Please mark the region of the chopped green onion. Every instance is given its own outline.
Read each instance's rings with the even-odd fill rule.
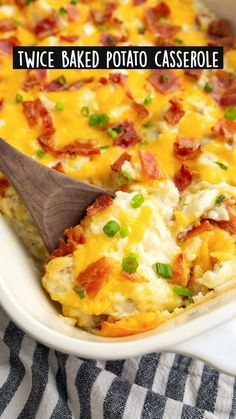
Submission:
[[[78,3],[78,0],[71,0],[70,3],[70,4],[75,5],[79,4]]]
[[[121,226],[120,229],[119,233],[120,233],[121,238],[124,238],[128,236],[129,232],[129,230],[127,226]]]
[[[117,131],[114,129],[110,127],[110,128],[107,129],[107,132],[113,139],[117,137],[118,135]]]
[[[236,119],[236,108],[232,107],[228,107],[225,111],[224,116],[225,119],[233,121]]]
[[[36,154],[38,158],[40,158],[44,157],[47,153],[43,150],[39,149],[40,150],[37,150]]]
[[[174,42],[179,44],[183,44],[183,40],[177,37],[174,39]]]
[[[145,32],[145,28],[143,27],[138,27],[137,30],[138,34],[144,34]]]
[[[188,288],[180,286],[175,286],[174,285],[173,290],[177,295],[187,296],[188,297],[192,295],[191,290]]]
[[[104,127],[104,126],[108,124],[109,120],[109,116],[106,114],[91,114],[89,118],[89,125],[94,126]]]
[[[100,150],[104,150],[109,148],[109,145],[103,145],[105,146],[100,146]]]
[[[132,177],[131,176],[127,171],[123,170],[121,170],[117,176],[117,177],[119,181],[122,185],[126,185],[130,183],[132,181]]]
[[[64,111],[64,103],[61,102],[57,102],[55,106],[55,109],[58,111]]]
[[[85,106],[81,108],[81,114],[84,116],[88,116],[90,112],[89,109],[89,107],[87,106]]]
[[[114,237],[116,234],[120,229],[120,227],[118,223],[114,220],[110,220],[108,223],[107,222],[103,228],[103,232],[109,237]]]
[[[144,100],[144,104],[146,105],[150,105],[148,104],[152,103],[153,99],[151,96],[147,96]]]
[[[223,163],[219,161],[214,162],[222,169],[224,170],[228,170],[228,166]]]
[[[169,81],[169,76],[167,74],[163,74],[162,76],[161,74],[161,81],[164,83]]]
[[[63,16],[68,13],[67,9],[65,7],[61,7],[59,10],[59,14],[62,16]]]
[[[164,17],[160,17],[159,22],[164,23],[168,22],[167,21],[167,19],[163,16]]]
[[[205,92],[210,93],[213,91],[213,85],[212,84],[207,82],[204,87]]]
[[[83,288],[79,285],[75,285],[73,288],[74,291],[78,294],[81,299],[83,299],[84,298],[86,293],[84,289],[85,288]]]
[[[164,263],[159,263],[159,262],[155,264],[156,271],[158,275],[164,278],[171,278],[172,276],[172,268],[170,264]]]
[[[144,129],[145,128],[149,128],[148,129],[153,127],[155,125],[149,121],[147,123],[143,124]]]
[[[33,0],[24,0],[24,3],[26,6],[33,2]]]
[[[63,75],[62,75],[58,77],[57,81],[62,85],[63,85],[67,83],[66,77]]]
[[[223,202],[225,200],[225,196],[223,195],[219,195],[216,199],[215,204],[216,206],[220,206]]]
[[[122,268],[125,272],[130,273],[135,273],[138,267],[137,256],[134,254],[130,254],[129,256],[123,259],[122,264]]]
[[[18,104],[22,102],[23,100],[23,96],[21,94],[17,94],[16,97],[16,103],[18,103]]]
[[[143,204],[144,200],[144,198],[142,194],[137,194],[134,196],[133,197],[130,202],[132,207],[134,208],[138,208],[139,207]]]
[[[148,143],[148,141],[147,140],[143,140],[139,143],[138,144],[139,148],[141,146],[142,148],[143,145],[147,145]]]

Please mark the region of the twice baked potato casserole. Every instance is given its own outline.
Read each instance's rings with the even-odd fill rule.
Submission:
[[[197,0],[126,0],[114,1],[17,0],[13,1],[0,1],[0,136],[29,156],[54,169],[71,176],[101,186],[115,192],[114,199],[104,193],[87,209],[87,214],[78,226],[68,228],[55,251],[49,256],[37,229],[16,193],[4,177],[0,178],[0,212],[15,229],[43,270],[42,284],[52,299],[60,304],[62,313],[66,320],[90,332],[111,337],[125,336],[151,329],[174,316],[227,290],[236,286],[236,60],[235,39],[226,20],[217,18]],[[224,47],[225,70],[216,70],[12,70],[12,49],[14,45],[63,46],[120,46],[194,46],[219,45]]]

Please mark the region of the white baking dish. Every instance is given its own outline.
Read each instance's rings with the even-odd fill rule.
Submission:
[[[102,359],[115,359],[128,358],[155,351],[170,351],[188,354],[202,359],[226,373],[236,375],[236,320],[219,327],[214,328],[233,318],[236,314],[236,290],[232,291],[193,310],[180,316],[157,329],[142,334],[124,338],[100,338],[66,324],[41,287],[40,278],[32,261],[19,241],[0,215],[0,295],[2,306],[16,324],[29,334],[39,341],[48,346],[64,352],[87,358]]]

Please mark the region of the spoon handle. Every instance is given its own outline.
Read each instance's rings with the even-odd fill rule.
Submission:
[[[96,197],[102,193],[114,194],[103,189],[84,182],[79,181],[49,168],[37,162],[19,151],[0,138],[0,169],[20,196],[26,207],[29,211],[38,227],[49,253],[58,246],[59,240],[66,228],[72,227],[79,223],[85,214],[87,207],[93,202]]]

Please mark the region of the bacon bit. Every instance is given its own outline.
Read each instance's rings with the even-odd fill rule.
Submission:
[[[213,89],[212,96],[216,102],[220,104],[223,96],[231,87],[233,84],[234,80],[234,76],[230,73],[226,71],[223,70],[214,72],[212,76],[210,81],[213,86]]]
[[[61,238],[59,241],[59,247],[52,252],[50,256],[50,260],[59,257],[63,257],[73,253],[79,244],[84,244],[85,240],[82,228],[81,226],[77,225],[77,226],[65,230],[64,233],[66,240],[65,240]]]
[[[229,221],[221,221],[217,222],[217,225],[222,229],[226,231],[231,235],[235,235],[236,233],[236,205],[234,201],[229,199],[225,201],[224,200],[224,204],[228,213],[229,217]]]
[[[128,80],[127,75],[119,73],[110,73],[109,76],[109,80],[114,83],[117,84],[119,84],[120,83],[123,87],[128,98],[132,100],[133,100],[133,96],[129,88],[128,84]]]
[[[52,169],[53,169],[63,174],[65,174],[65,173],[62,162],[59,162],[53,166],[52,165]]]
[[[139,156],[143,171],[144,171],[145,175],[152,179],[161,179],[163,178],[163,174],[156,159],[156,156],[152,153],[148,151],[142,149],[140,150],[139,151]]]
[[[233,48],[234,42],[234,37],[223,37],[209,36],[208,39],[208,46],[223,46],[225,51],[227,51],[232,48]]]
[[[2,177],[0,179],[0,195],[2,196],[5,191],[10,185],[6,178]]]
[[[187,75],[197,80],[199,80],[203,72],[203,70],[199,69],[187,69],[184,71],[185,75]]]
[[[144,119],[149,116],[149,112],[143,104],[138,103],[134,101],[133,101],[132,105],[137,114],[138,118],[140,119]]]
[[[110,73],[109,76],[109,80],[112,81],[112,82],[117,84],[121,82],[121,75],[123,74],[119,73]]]
[[[86,292],[89,295],[95,296],[100,290],[105,280],[106,280],[112,269],[111,265],[106,257],[102,257],[102,258],[87,266],[87,268],[79,274],[75,282],[80,285]]]
[[[7,54],[12,54],[14,45],[15,46],[19,46],[20,44],[19,40],[15,37],[13,36],[6,39],[0,39],[0,52]]]
[[[75,82],[70,84],[71,85],[66,84],[62,84],[61,82],[57,80],[53,80],[46,85],[40,90],[48,92],[68,91],[75,91],[77,90],[87,83],[89,83],[93,81],[95,79],[92,77],[88,77],[86,78],[82,78]]]
[[[135,130],[133,121],[129,120],[125,120],[111,127],[112,128],[116,129],[118,126],[121,130],[118,136],[114,140],[114,145],[124,148],[129,148],[127,147],[133,146],[138,143],[142,140],[139,134]]]
[[[70,43],[72,43],[76,42],[79,38],[79,36],[77,35],[60,35],[60,40]]]
[[[99,42],[105,46],[115,46],[119,43],[122,42],[126,42],[127,40],[127,36],[124,36],[118,37],[112,34],[104,32],[101,36]]]
[[[167,39],[171,38],[178,32],[180,28],[178,26],[167,24],[169,23],[160,22],[160,18],[164,17],[168,17],[170,14],[170,10],[166,3],[162,2],[157,7],[151,8],[147,8],[145,11],[145,18],[148,29],[154,34],[159,34],[162,38]]]
[[[230,23],[228,20],[224,19],[218,19],[220,20],[216,20],[211,23],[210,24],[208,28],[208,34],[212,36],[222,37],[226,37],[231,35],[231,30]]]
[[[107,194],[100,194],[95,200],[87,209],[87,216],[91,217],[103,211],[107,208],[112,205],[113,200],[112,196],[111,196]]]
[[[163,117],[166,121],[168,123],[171,125],[175,125],[176,124],[181,120],[185,113],[185,112],[179,99],[177,98],[172,98],[169,102],[171,105],[169,109],[164,113]]]
[[[15,30],[17,27],[16,23],[13,21],[9,19],[0,19],[0,32],[7,32]]]
[[[174,284],[180,285],[185,287],[188,283],[188,278],[185,273],[184,264],[184,257],[183,253],[179,253],[181,254],[176,255],[174,259],[172,264],[172,268],[173,276],[170,282]]]
[[[94,23],[99,24],[103,24],[109,21],[112,17],[113,13],[116,8],[117,7],[115,3],[108,3],[106,5],[103,13],[100,11],[96,9],[91,9],[91,17]]]
[[[150,76],[148,77],[148,81],[151,83],[154,88],[164,94],[173,92],[179,89],[180,87],[179,79],[177,75],[171,70],[166,70],[162,69],[164,70],[154,70]]]
[[[47,136],[47,137],[53,135],[55,132],[55,130],[51,116],[40,100],[41,99],[37,99],[33,101],[26,101],[22,102],[23,107],[23,111],[27,119],[30,126],[33,126],[40,123],[40,119],[42,123],[43,133],[42,135]]]
[[[27,80],[23,83],[22,88],[23,90],[27,92],[34,88],[35,87],[39,87],[43,84],[47,77],[47,70],[43,69],[36,69],[32,70],[28,70],[27,74],[28,76]]]
[[[5,103],[3,98],[1,99],[0,100],[0,112],[3,108],[4,106],[4,102]]]
[[[146,0],[133,0],[133,4],[134,6],[138,6],[142,4],[146,3]]]
[[[200,143],[199,139],[192,137],[184,136],[181,136],[177,137],[177,142],[174,143],[174,155],[178,158],[182,160],[193,160],[199,157],[199,156],[202,152],[202,147]]]
[[[56,14],[55,13],[51,13],[51,14],[41,21],[35,26],[34,31],[35,35],[41,40],[49,36],[56,35],[59,31],[60,30],[59,25],[58,18]]]
[[[226,107],[229,106],[236,106],[236,81],[235,79],[232,83],[231,87],[224,92],[221,98],[220,103],[221,105]]]
[[[193,174],[192,173],[186,165],[182,165],[181,167],[174,177],[174,182],[179,191],[181,192],[187,188],[192,182],[193,178]]]
[[[52,140],[49,135],[44,134],[38,137],[38,141],[44,151],[45,151],[57,158],[59,157],[72,156],[84,156],[88,157],[90,156],[99,155],[101,151],[97,146],[97,142],[94,140],[76,140],[72,143],[67,144],[59,149],[55,147]]]
[[[207,220],[201,220],[200,223],[200,225],[196,227],[191,227],[193,228],[185,233],[180,233],[179,238],[179,240],[185,240],[191,237],[193,237],[207,231],[210,231],[214,229],[214,225],[212,224]]]
[[[72,22],[76,21],[80,15],[80,13],[78,9],[75,5],[69,4],[67,7],[67,12],[68,20]]]
[[[17,6],[20,8],[26,7],[27,6],[27,2],[24,0],[14,0],[14,2],[16,5]],[[35,2],[35,0],[30,1],[33,2]]]
[[[222,119],[220,120],[219,120],[213,129],[213,131],[216,136],[218,136],[223,140],[229,143],[232,143],[234,135],[236,132],[236,122],[228,120]]]
[[[99,80],[99,81],[102,85],[106,85],[108,83],[108,79],[104,77],[101,77]]]
[[[119,173],[120,172],[123,165],[125,161],[131,161],[132,156],[126,152],[125,152],[120,155],[120,156],[111,166],[112,171]]]

